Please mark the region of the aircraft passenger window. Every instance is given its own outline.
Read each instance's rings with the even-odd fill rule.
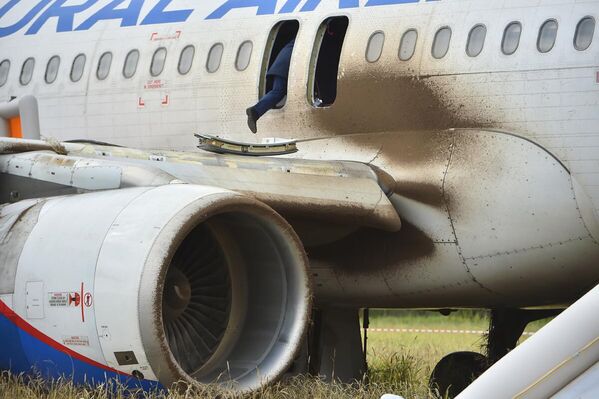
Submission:
[[[434,58],[439,59],[443,58],[448,52],[452,33],[450,27],[444,27],[439,29],[435,35],[432,48],[432,54]]]
[[[136,72],[137,67],[140,55],[138,50],[135,49],[128,52],[123,67],[123,76],[128,79],[134,76]]]
[[[418,34],[415,29],[411,29],[406,31],[403,35],[401,39],[399,51],[399,58],[403,61],[407,61],[411,59],[414,54],[417,42]]]
[[[577,50],[582,51],[586,50],[591,44],[593,39],[595,27],[595,19],[592,17],[584,17],[578,24],[576,29],[574,41],[574,45]]]
[[[271,91],[273,87],[273,79],[267,77],[267,73],[269,69],[274,62],[279,53],[290,41],[295,39],[299,30],[299,22],[296,20],[284,20],[274,25],[269,34],[267,42],[265,47],[259,83],[259,98],[261,98],[267,93]],[[278,109],[282,108],[286,102],[286,95],[277,105],[275,108]]]
[[[502,43],[502,52],[506,55],[511,55],[515,53],[519,45],[520,38],[522,30],[522,25],[518,22],[512,22],[505,29],[503,38]]]
[[[251,41],[244,41],[239,47],[236,58],[235,66],[238,71],[244,71],[249,65],[251,58],[252,51],[253,45]]]
[[[45,79],[46,83],[50,84],[54,82],[57,76],[60,63],[60,59],[59,56],[54,56],[49,59],[49,60],[47,64],[45,75]]]
[[[368,42],[366,53],[366,57],[367,61],[372,63],[378,61],[382,53],[384,42],[385,36],[383,31],[377,31],[372,34]]]
[[[479,55],[482,51],[484,46],[487,30],[485,26],[480,24],[473,27],[469,34],[466,50],[467,55],[471,57],[475,57]]]
[[[178,66],[178,72],[183,75],[187,74],[191,69],[195,52],[195,49],[193,45],[186,45],[181,52],[179,61]]]
[[[542,53],[546,53],[550,51],[554,47],[556,39],[558,28],[558,24],[556,20],[551,19],[544,22],[540,29],[538,38],[537,45],[538,50]]]
[[[161,74],[164,68],[167,52],[166,48],[160,47],[154,52],[150,68],[150,72],[153,77],[155,77]]]
[[[85,64],[86,60],[86,56],[83,54],[79,54],[74,58],[70,74],[70,78],[72,82],[78,82],[81,78],[83,74]]]
[[[96,75],[99,80],[105,80],[109,73],[112,60],[112,53],[108,52],[104,52],[101,56],[99,60],[97,68]]]
[[[22,85],[26,85],[30,83],[33,73],[35,63],[34,59],[30,57],[25,60],[22,66],[21,74],[20,75],[20,82]]]
[[[309,94],[308,99],[311,104],[316,107],[324,107],[333,104],[337,95],[337,83],[338,71],[342,49],[349,22],[347,17],[343,16],[341,17],[332,17],[324,20],[319,29],[316,38],[311,59],[310,70],[314,72],[309,75]]]
[[[212,46],[209,52],[206,65],[207,72],[214,73],[219,69],[224,49],[223,43],[217,43]]]
[[[7,58],[0,63],[0,87],[4,85],[7,81],[10,68],[10,62]]]

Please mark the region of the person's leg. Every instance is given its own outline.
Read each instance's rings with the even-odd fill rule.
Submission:
[[[256,105],[247,109],[246,113],[248,117],[248,126],[253,133],[257,133],[256,121],[268,111],[273,108],[283,99],[287,92],[287,83],[285,79],[278,76],[273,76],[273,89],[263,96]]]
[[[258,118],[259,118],[271,109],[275,108],[278,103],[283,99],[286,94],[286,83],[284,78],[277,76],[273,76],[273,86],[272,90],[267,93],[259,100],[257,104],[253,107],[257,114]]]

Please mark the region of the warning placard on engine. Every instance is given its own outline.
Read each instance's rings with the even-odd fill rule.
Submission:
[[[65,307],[69,306],[69,292],[50,292],[49,295],[49,306],[52,307]]]
[[[90,345],[89,338],[86,336],[63,336],[63,344],[69,346],[88,346]]]

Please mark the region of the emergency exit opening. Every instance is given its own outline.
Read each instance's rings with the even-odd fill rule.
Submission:
[[[263,59],[259,87],[259,97],[261,98],[273,88],[273,83],[272,79],[267,79],[266,75],[268,70],[275,60],[277,56],[283,47],[292,40],[296,38],[299,28],[299,22],[296,20],[288,20],[279,22],[271,29],[266,46]],[[278,103],[276,108],[281,108],[285,105],[286,97]]]
[[[349,19],[345,16],[326,18],[319,27],[313,49],[310,66],[310,72],[308,84],[308,99],[311,104],[316,107],[325,107],[333,104],[337,95],[337,78],[340,58],[344,40],[349,23]]]

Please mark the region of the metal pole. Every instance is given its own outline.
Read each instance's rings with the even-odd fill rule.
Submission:
[[[363,331],[364,335],[363,344],[364,368],[364,372],[366,373],[368,372],[367,353],[367,340],[368,340],[367,336],[369,325],[369,308],[364,308],[363,311]]]

